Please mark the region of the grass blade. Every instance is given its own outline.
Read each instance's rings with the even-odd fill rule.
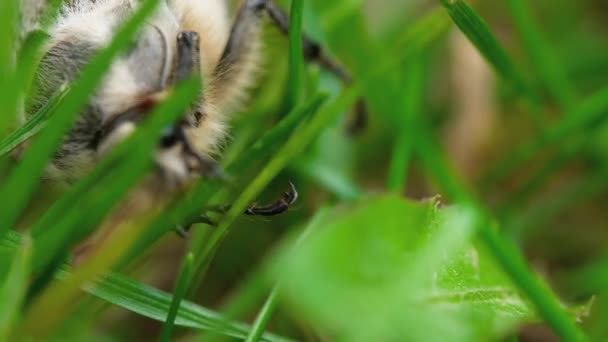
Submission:
[[[159,322],[164,322],[167,317],[167,313],[172,302],[172,295],[126,277],[115,273],[111,273],[99,279],[93,284],[84,286],[82,290],[100,299],[116,306]],[[180,306],[176,316],[175,325],[180,327],[212,331],[221,335],[244,339],[250,330],[247,325],[228,321],[225,317],[214,311],[210,310],[188,301],[184,301]],[[10,230],[3,239],[0,239],[0,246],[9,250],[16,250],[27,241],[22,235],[14,231]],[[270,334],[264,334],[263,341],[288,341],[290,340]],[[57,274],[58,280],[63,280],[71,274],[67,266]]]
[[[485,21],[468,5],[462,0],[440,0],[455,23],[488,62],[502,78],[511,82],[519,92],[525,96],[531,108],[530,115],[537,127],[542,127],[542,122],[537,110],[538,104],[537,96],[521,73],[517,70],[514,64],[504,49],[493,34]]]
[[[313,119],[295,132],[294,134],[246,188],[236,200],[211,235],[201,252],[200,258],[195,262],[196,277],[192,284],[195,289],[201,283],[210,261],[218,246],[228,233],[230,227],[236,218],[240,216],[255,198],[274,177],[295,157],[316,138],[322,129],[328,125],[352,105],[357,98],[358,90],[354,88],[347,88],[335,101],[321,109]]]
[[[117,274],[112,274],[103,278],[96,286],[88,287],[87,291],[97,297],[148,318],[161,322],[165,321],[172,299],[171,295],[146,285],[139,283]],[[178,310],[175,322],[176,326],[201,330],[207,330],[227,336],[244,339],[250,330],[246,325],[229,322],[221,315],[191,302],[183,301]],[[263,341],[286,341],[288,340],[271,334],[264,334]]]
[[[29,266],[31,254],[31,241],[27,238],[21,238],[21,244],[16,247],[15,253],[6,279],[0,288],[0,316],[0,341],[9,341],[9,335],[12,327],[15,323],[21,308],[21,302],[25,294],[25,290],[29,275]]]
[[[523,40],[526,51],[532,63],[534,68],[539,74],[542,81],[562,110],[567,111],[571,109],[575,103],[575,91],[571,86],[562,68],[556,58],[556,54],[551,49],[548,42],[544,38],[538,26],[535,22],[528,4],[523,0],[509,0],[507,2],[516,25],[515,26]]]
[[[148,16],[152,14],[159,0],[145,0],[141,5],[119,30],[109,46],[96,53],[89,64],[85,66],[69,92],[58,107],[55,114],[43,133],[37,136],[19,164],[14,168],[9,179],[0,191],[0,199],[6,204],[0,208],[0,220],[3,224],[0,228],[0,237],[13,226],[26,205],[39,180],[48,161],[61,142],[64,135],[70,129],[78,114],[86,104],[89,98],[103,78],[113,59],[122,51],[127,48]]]
[[[279,291],[279,286],[277,283],[273,288],[265,303],[257,317],[247,338],[245,341],[248,342],[258,342],[262,336],[265,328],[277,304],[278,297]]]
[[[211,198],[220,191],[221,187],[218,182],[206,181],[200,183],[193,191],[191,195],[181,199],[154,221],[146,230],[146,235],[136,243],[125,258],[123,263],[126,264],[135,259],[163,235],[174,228],[177,222],[184,222],[189,219],[200,215],[204,205],[208,203]],[[226,173],[230,175],[237,175],[242,173],[250,166],[258,161],[267,159],[303,121],[309,118],[327,99],[327,95],[318,95],[295,109],[270,131],[265,134],[234,162],[226,166]],[[199,247],[194,246],[193,251],[196,258]]]
[[[519,146],[514,148],[512,153],[505,159],[494,166],[488,172],[484,180],[484,184],[495,184],[501,181],[515,170],[521,167],[544,148],[551,145],[561,142],[572,135],[582,131],[585,127],[605,119],[608,108],[608,88],[604,88],[591,95],[575,108],[572,113],[566,115],[564,119],[547,129],[543,135],[534,137],[531,141],[526,142]]]
[[[303,49],[302,44],[302,34],[303,8],[304,0],[293,0],[291,3],[289,33],[289,70],[288,93],[288,101],[290,108],[294,108],[300,101],[303,95],[303,91],[302,82],[304,74]]]
[[[59,104],[65,97],[68,91],[68,86],[62,88],[35,114],[22,126],[0,141],[0,158],[4,157],[20,145],[35,135],[46,126],[47,122],[51,114],[55,112]]]
[[[17,94],[14,84],[15,80],[15,54],[19,33],[19,0],[4,0],[0,2],[0,93],[2,97],[0,104],[0,134],[4,134],[5,131],[16,118],[18,101]]]
[[[192,253],[189,253],[186,257],[176,285],[171,304],[162,331],[160,339],[161,342],[169,342],[175,323],[175,320],[181,303],[191,280],[192,274],[192,270],[194,258]]]
[[[417,55],[407,62],[403,72],[405,86],[403,98],[403,104],[399,109],[402,120],[401,126],[399,129],[397,140],[394,147],[389,170],[387,190],[400,193],[404,190],[406,184],[409,167],[409,163],[413,153],[413,135],[411,131],[413,119],[420,114],[424,89],[424,68],[421,55]]]

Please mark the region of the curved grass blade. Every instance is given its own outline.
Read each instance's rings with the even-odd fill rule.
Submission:
[[[175,320],[181,303],[191,280],[192,274],[192,270],[194,258],[192,253],[189,253],[184,260],[183,266],[178,279],[169,311],[163,327],[160,339],[161,342],[169,342],[175,324]]]
[[[542,81],[562,110],[567,111],[571,109],[575,103],[575,92],[556,57],[556,55],[551,49],[549,44],[543,36],[534,19],[528,4],[523,0],[509,0],[507,2],[516,25],[515,26],[523,40],[526,51],[533,65],[535,70],[537,70]]]
[[[195,264],[196,277],[192,284],[192,288],[196,288],[201,284],[209,264],[216,250],[228,233],[233,221],[240,216],[255,198],[282,169],[319,135],[322,129],[328,125],[351,106],[358,97],[358,88],[346,88],[338,98],[320,110],[310,122],[299,128],[245,189],[236,200],[206,242]]]
[[[277,283],[273,288],[265,303],[257,317],[252,327],[252,329],[247,337],[246,342],[259,342],[263,334],[265,328],[277,304],[278,297],[279,291],[279,286]]]
[[[92,284],[84,286],[82,290],[96,297],[109,303],[140,315],[164,323],[172,300],[171,294],[159,290],[116,273],[110,273]],[[182,301],[176,316],[175,325],[180,327],[212,331],[217,334],[244,339],[250,330],[247,325],[229,321],[223,316],[218,313],[187,301]],[[14,231],[10,230],[3,239],[0,239],[0,245],[10,250],[17,250],[26,240],[22,235]],[[264,334],[263,341],[285,342],[290,340],[271,334]],[[65,267],[57,273],[58,280],[62,280],[71,274]]]
[[[56,111],[59,104],[65,97],[69,88],[66,86],[60,89],[47,103],[22,126],[0,141],[0,158],[4,157],[10,153],[20,145],[35,135],[46,126],[47,122],[51,115]]]
[[[157,321],[164,322],[173,299],[171,295],[152,287],[139,283],[117,274],[112,274],[105,277],[94,286],[87,287],[86,291],[97,297],[115,305]],[[248,326],[227,321],[224,317],[219,314],[188,301],[183,301],[178,310],[175,322],[176,326],[201,330],[207,330],[227,336],[244,339],[250,330]],[[289,341],[287,339],[270,334],[264,334],[263,341]]]
[[[25,207],[41,176],[48,161],[61,142],[64,135],[70,128],[81,110],[86,104],[90,96],[102,80],[106,70],[110,67],[113,59],[122,51],[128,47],[147,17],[151,15],[156,7],[158,0],[145,0],[132,16],[121,27],[109,46],[96,53],[89,64],[84,67],[80,75],[73,84],[69,93],[57,108],[52,120],[48,124],[44,132],[36,137],[20,162],[13,170],[7,182],[0,191],[0,199],[4,204],[0,209],[0,236],[4,235],[9,228],[13,226]]]
[[[178,224],[200,215],[204,205],[208,203],[211,198],[220,191],[221,187],[218,182],[206,181],[199,184],[193,191],[191,195],[180,200],[167,210],[148,227],[147,233],[132,249],[124,259],[123,264],[129,263],[140,255],[153,243]],[[266,160],[304,120],[308,119],[327,99],[327,95],[318,95],[295,109],[270,131],[265,134],[234,162],[226,167],[226,173],[230,175],[236,175],[240,174],[257,161]],[[198,248],[194,247],[194,255],[197,255]]]
[[[542,127],[542,120],[538,113],[538,99],[528,82],[517,69],[505,50],[500,44],[485,21],[468,5],[462,0],[440,0],[443,5],[454,22],[478,50],[501,77],[511,82],[519,92],[525,96],[531,108],[529,114],[537,127]]]

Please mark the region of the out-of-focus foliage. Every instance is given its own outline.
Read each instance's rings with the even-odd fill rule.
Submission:
[[[127,48],[159,0],[146,0],[107,49],[102,50],[74,84],[65,87],[25,124],[20,123],[40,48],[48,37],[40,32],[19,36],[19,0],[0,0],[0,167],[0,232],[7,232],[0,239],[0,340],[28,339],[163,340],[264,340],[427,341],[578,340],[602,341],[608,339],[608,267],[606,217],[608,137],[608,53],[606,49],[608,7],[604,0],[514,0],[498,1],[450,0],[345,0],[277,1],[293,18],[290,38],[268,24],[264,31],[264,61],[249,103],[231,122],[230,136],[219,158],[227,179],[205,179],[173,198],[165,197],[157,209],[121,224],[86,263],[71,262],[71,251],[98,226],[152,166],[152,153],[162,128],[179,116],[199,91],[197,80],[180,85],[128,141],[108,156],[86,177],[67,187],[58,187],[39,177],[59,142],[115,57]],[[282,216],[264,219],[241,216],[248,205],[279,197],[290,180],[296,185],[300,199]],[[300,30],[322,44],[325,53],[347,70],[353,80],[346,82],[301,56]],[[178,223],[206,212],[209,207],[231,203],[228,214],[209,213],[216,226],[195,225],[186,241],[171,233]],[[47,12],[42,30],[53,23],[56,5]],[[363,102],[368,115],[363,117],[354,114]]]
[[[408,202],[396,196],[389,196],[362,200],[352,206],[336,208],[308,226],[306,235],[295,248],[285,248],[285,252],[277,256],[276,272],[281,279],[286,298],[301,317],[311,317],[315,323],[325,327],[339,339],[354,341],[387,340],[424,340],[432,330],[433,339],[459,341],[482,340],[498,337],[513,325],[534,319],[534,312],[517,294],[516,290],[487,252],[471,244],[473,222],[470,213],[457,207],[439,209],[439,203],[435,200],[418,203]]]

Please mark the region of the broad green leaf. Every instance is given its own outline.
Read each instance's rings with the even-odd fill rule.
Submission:
[[[541,277],[537,275],[527,262],[517,245],[501,231],[496,223],[492,221],[490,214],[461,181],[454,175],[445,159],[433,140],[426,123],[421,119],[416,129],[422,131],[416,144],[419,155],[425,165],[427,170],[440,185],[446,195],[454,199],[456,203],[470,207],[474,212],[476,217],[475,228],[481,242],[491,253],[493,257],[504,271],[508,274],[511,280],[534,306],[539,315],[549,324],[555,333],[565,340],[578,340],[585,339],[584,333],[569,316],[557,296]]]
[[[340,339],[354,341],[409,340],[466,341],[498,338],[515,324],[535,320],[534,313],[486,252],[475,247],[473,242],[475,219],[473,211],[458,207],[440,209],[435,201],[419,203],[408,202],[396,196],[386,196],[363,200],[353,207],[339,207],[328,217],[313,228],[311,235],[292,252],[279,253],[276,262],[276,270],[283,282],[286,298],[296,311]]]

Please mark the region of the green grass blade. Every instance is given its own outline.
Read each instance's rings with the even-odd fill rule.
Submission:
[[[5,204],[0,209],[0,220],[3,224],[0,228],[0,237],[13,226],[26,205],[39,180],[48,161],[61,142],[64,135],[70,129],[78,114],[86,104],[89,98],[103,78],[113,59],[122,51],[128,47],[137,33],[139,28],[156,7],[158,0],[145,0],[141,5],[119,30],[109,46],[96,53],[89,64],[84,67],[80,75],[65,98],[57,108],[57,112],[47,126],[44,132],[35,137],[30,147],[19,164],[14,168],[9,179],[0,191],[0,198]]]
[[[21,302],[25,294],[25,290],[29,275],[29,268],[31,253],[31,241],[27,238],[20,238],[21,242],[19,246],[15,246],[16,250],[7,276],[0,288],[0,316],[0,341],[8,341],[12,326],[16,324],[21,307]]]
[[[303,58],[302,35],[303,9],[304,0],[293,0],[291,3],[289,31],[289,70],[288,93],[288,102],[291,108],[293,108],[300,103],[300,101],[303,95],[303,87],[304,65]]]
[[[0,158],[4,157],[13,151],[20,145],[35,135],[46,126],[47,121],[52,113],[56,111],[58,105],[65,97],[68,91],[68,87],[67,86],[60,89],[38,112],[28,119],[25,124],[14,131],[9,135],[0,141]]]
[[[608,87],[598,91],[584,100],[569,114],[562,120],[546,130],[544,135],[536,136],[530,141],[526,142],[519,146],[514,148],[512,153],[506,158],[498,163],[489,170],[484,180],[484,184],[495,184],[499,182],[509,175],[515,170],[521,167],[544,148],[561,142],[572,135],[583,131],[585,127],[604,119],[606,111],[608,111]]]
[[[586,142],[583,140],[564,146],[560,151],[537,170],[517,188],[509,193],[501,206],[500,212],[507,214],[511,213],[514,209],[523,207],[527,201],[534,194],[541,190],[543,186],[550,180],[552,175],[558,170],[567,162],[575,159],[584,148]]]
[[[159,322],[164,322],[172,301],[171,295],[141,283],[136,282],[120,275],[112,274],[105,277],[96,286],[87,288],[87,292],[108,302]],[[187,301],[183,301],[178,310],[175,322],[176,326],[201,330],[207,330],[227,336],[244,339],[250,330],[248,326],[227,321],[224,317],[217,313]],[[286,341],[288,340],[271,334],[264,334],[263,341]]]
[[[125,258],[122,264],[126,264],[135,259],[163,235],[174,228],[177,223],[186,221],[201,214],[204,206],[208,203],[211,198],[221,190],[221,185],[217,182],[209,180],[199,184],[193,191],[191,195],[180,200],[158,218],[147,228],[145,237],[136,243]],[[239,175],[258,161],[267,159],[289,136],[300,124],[311,116],[327,99],[327,95],[318,95],[295,109],[278,124],[265,134],[234,162],[226,166],[226,173],[230,175]],[[193,247],[195,258],[198,254],[199,247]]]
[[[170,308],[161,333],[160,342],[167,342],[170,340],[173,329],[174,329],[175,321],[181,303],[191,280],[192,274],[192,270],[194,258],[192,253],[189,253],[186,257],[175,288]]]
[[[132,312],[159,322],[164,322],[172,302],[172,295],[126,277],[115,273],[111,273],[97,280],[95,284],[83,286],[82,290],[104,301]],[[247,336],[250,329],[247,325],[229,321],[223,316],[216,312],[187,301],[182,301],[176,316],[175,325],[180,327],[212,331],[217,334],[243,339]],[[0,246],[12,251],[20,249],[27,241],[20,233],[10,230],[0,242]],[[272,334],[264,334],[263,341],[287,341],[289,340]],[[58,280],[63,280],[71,274],[66,266],[57,275]]]
[[[0,2],[0,94],[2,94],[0,105],[0,135],[3,134],[10,124],[16,119],[17,109],[17,93],[14,86],[15,78],[15,53],[18,41],[19,21],[19,0],[4,0]]]
[[[522,39],[527,53],[532,63],[534,68],[538,73],[542,81],[562,110],[567,111],[574,106],[576,100],[575,92],[556,57],[556,55],[551,49],[549,44],[543,36],[537,24],[534,19],[528,4],[523,0],[508,0],[508,4],[519,34]]]
[[[362,78],[373,78],[393,70],[404,63],[410,58],[415,57],[415,54],[424,50],[446,33],[450,27],[452,22],[446,12],[443,8],[438,8],[431,11],[416,21],[409,27],[405,30],[393,41],[389,42],[390,46],[395,46],[398,53],[387,54],[379,61],[372,66],[368,73],[362,75]]]
[[[279,285],[275,285],[272,290],[270,294],[265,302],[254,323],[252,329],[247,337],[246,342],[256,342],[260,341],[268,322],[277,304],[279,291]]]
[[[404,190],[406,183],[410,160],[412,156],[414,139],[411,131],[413,120],[419,115],[422,108],[422,104],[424,88],[424,67],[421,54],[409,60],[404,69],[403,73],[405,80],[403,100],[403,104],[399,109],[402,120],[401,126],[399,129],[397,140],[395,144],[389,169],[387,188],[390,191],[400,193]]]
[[[51,29],[51,27],[56,21],[63,4],[63,0],[47,0],[43,12],[39,18],[39,28],[27,33],[19,52],[18,67],[17,72],[18,88],[23,95],[30,95],[30,91],[41,56],[44,46],[50,37],[48,33]]]
[[[537,109],[538,100],[527,81],[517,69],[505,50],[500,44],[485,21],[468,5],[462,0],[440,0],[454,22],[487,61],[503,79],[510,81],[520,93],[524,95],[532,108],[529,113],[537,126],[542,128],[542,122]]]
[[[299,128],[255,178],[245,189],[236,200],[216,228],[202,250],[200,257],[195,262],[196,277],[192,284],[196,289],[203,279],[210,261],[219,245],[227,235],[230,227],[236,218],[240,216],[255,198],[280,171],[307,146],[316,138],[323,128],[327,127],[334,120],[351,106],[357,98],[359,91],[355,88],[347,88],[336,100],[322,108],[310,122]]]

